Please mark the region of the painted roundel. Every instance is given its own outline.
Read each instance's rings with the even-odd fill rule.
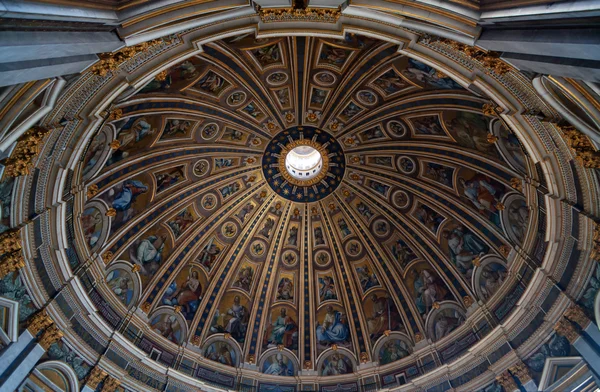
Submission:
[[[335,138],[325,131],[310,126],[294,127],[281,132],[273,138],[267,147],[263,157],[262,167],[263,173],[269,185],[278,195],[295,202],[312,202],[320,200],[326,197],[336,190],[343,178],[345,171],[345,160],[342,148]]]

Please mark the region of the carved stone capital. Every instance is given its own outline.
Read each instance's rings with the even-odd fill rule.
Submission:
[[[118,380],[110,376],[108,376],[105,380],[101,392],[113,392],[120,386],[121,382]]]
[[[554,327],[555,332],[565,337],[572,343],[580,337],[579,333],[571,323],[566,318],[561,318]]]
[[[529,370],[525,364],[522,362],[520,362],[515,365],[509,368],[510,373],[511,373],[516,377],[518,378],[522,385],[526,383],[532,379],[532,377]]]
[[[45,309],[42,310],[33,315],[29,321],[27,328],[30,333],[35,337],[41,330],[45,329],[54,323],[52,319],[48,316]]]
[[[99,383],[107,377],[107,373],[97,366],[96,365],[91,371],[88,377],[85,385],[86,385],[95,391],[98,387]]]
[[[57,342],[65,335],[61,332],[55,324],[53,324],[44,331],[38,343],[46,350],[53,344]]]
[[[11,253],[4,257],[0,262],[0,278],[4,277],[11,272],[17,271],[25,266],[25,261],[22,253],[20,250]]]
[[[506,392],[511,392],[519,389],[511,374],[507,371],[506,371],[496,377],[497,382],[503,387]]]
[[[587,328],[591,321],[580,307],[576,305],[573,305],[565,311],[564,316],[567,319],[579,325],[583,329]]]

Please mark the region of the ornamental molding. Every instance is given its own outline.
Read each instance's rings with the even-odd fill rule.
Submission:
[[[313,22],[336,23],[342,14],[340,8],[308,8],[304,9],[286,8],[263,8],[257,5],[257,11],[263,23],[284,22],[294,22],[298,21],[309,22]]]

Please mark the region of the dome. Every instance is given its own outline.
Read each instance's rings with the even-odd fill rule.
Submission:
[[[535,352],[545,341],[533,332],[546,327],[555,302],[583,293],[584,279],[572,288],[568,270],[577,277],[588,266],[594,225],[575,210],[597,212],[597,178],[573,158],[557,127],[539,119],[557,114],[533,92],[530,79],[511,68],[491,71],[444,40],[429,40],[404,29],[402,41],[383,32],[352,27],[340,33],[290,34],[285,30],[259,34],[253,29],[215,26],[213,32],[189,29],[151,43],[150,49],[104,74],[93,68],[71,82],[43,124],[60,129],[46,137],[35,171],[18,183],[26,196],[12,203],[36,224],[27,234],[32,263],[26,279],[37,300],[56,296],[55,316],[60,318],[69,346],[88,362],[96,357],[134,390],[196,387],[205,390],[243,390],[244,386],[286,391],[342,385],[349,391],[372,382],[379,390],[414,383],[424,390],[443,384],[475,391],[494,381],[494,364],[509,352]],[[41,209],[47,199],[54,211]]]

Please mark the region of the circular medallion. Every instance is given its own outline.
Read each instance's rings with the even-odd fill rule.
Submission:
[[[264,242],[257,240],[252,243],[252,244],[250,248],[251,254],[258,257],[262,256],[265,252],[266,247],[264,243]]]
[[[379,238],[384,238],[390,234],[390,228],[389,224],[386,220],[382,219],[379,219],[373,222],[373,230],[376,236],[381,237]]]
[[[210,123],[203,127],[201,134],[202,139],[206,140],[210,140],[214,138],[215,138],[218,133],[219,129],[219,126],[215,123]]]
[[[323,71],[316,73],[313,78],[315,82],[316,83],[322,86],[329,86],[333,85],[336,81],[336,78],[334,74],[328,71]]]
[[[377,95],[375,95],[372,91],[368,90],[360,90],[356,95],[356,99],[357,97],[358,101],[365,105],[370,106],[374,105],[376,104],[378,100]]]
[[[295,266],[298,260],[298,257],[296,253],[292,251],[287,251],[283,253],[282,257],[282,261],[286,266],[290,267]]]
[[[202,207],[206,210],[209,211],[215,208],[217,204],[217,200],[214,194],[207,194],[202,198],[201,203]]]
[[[227,103],[229,106],[236,107],[244,103],[246,99],[247,96],[245,92],[241,91],[236,91],[229,95],[227,99]]]
[[[405,156],[401,156],[398,160],[398,164],[399,168],[403,173],[407,174],[411,174],[415,172],[417,167],[413,159]]]
[[[323,250],[316,253],[314,258],[317,265],[323,267],[329,264],[331,258],[328,252]]]
[[[288,76],[286,73],[282,72],[274,72],[267,77],[267,83],[274,86],[278,86],[283,84],[288,80]]]
[[[237,226],[232,222],[227,222],[222,226],[221,231],[223,236],[227,238],[233,238],[237,233]]]
[[[359,241],[353,240],[347,243],[345,247],[347,253],[351,256],[357,256],[361,253],[362,249],[362,246]]]
[[[193,169],[193,174],[198,177],[202,177],[208,173],[210,165],[207,159],[201,159],[195,163]]]
[[[399,137],[403,137],[407,134],[407,129],[405,125],[399,121],[395,120],[392,120],[387,123],[387,128],[390,133],[395,136]]]
[[[272,189],[279,195],[289,200],[297,202],[313,202],[321,199],[332,193],[339,185],[344,175],[345,167],[345,160],[341,146],[329,133],[311,126],[289,128],[275,136],[268,145],[264,154],[262,163],[263,173]]]
[[[408,195],[405,191],[399,190],[398,190],[393,193],[392,198],[392,202],[394,206],[400,209],[407,208],[410,202],[410,199]]]

